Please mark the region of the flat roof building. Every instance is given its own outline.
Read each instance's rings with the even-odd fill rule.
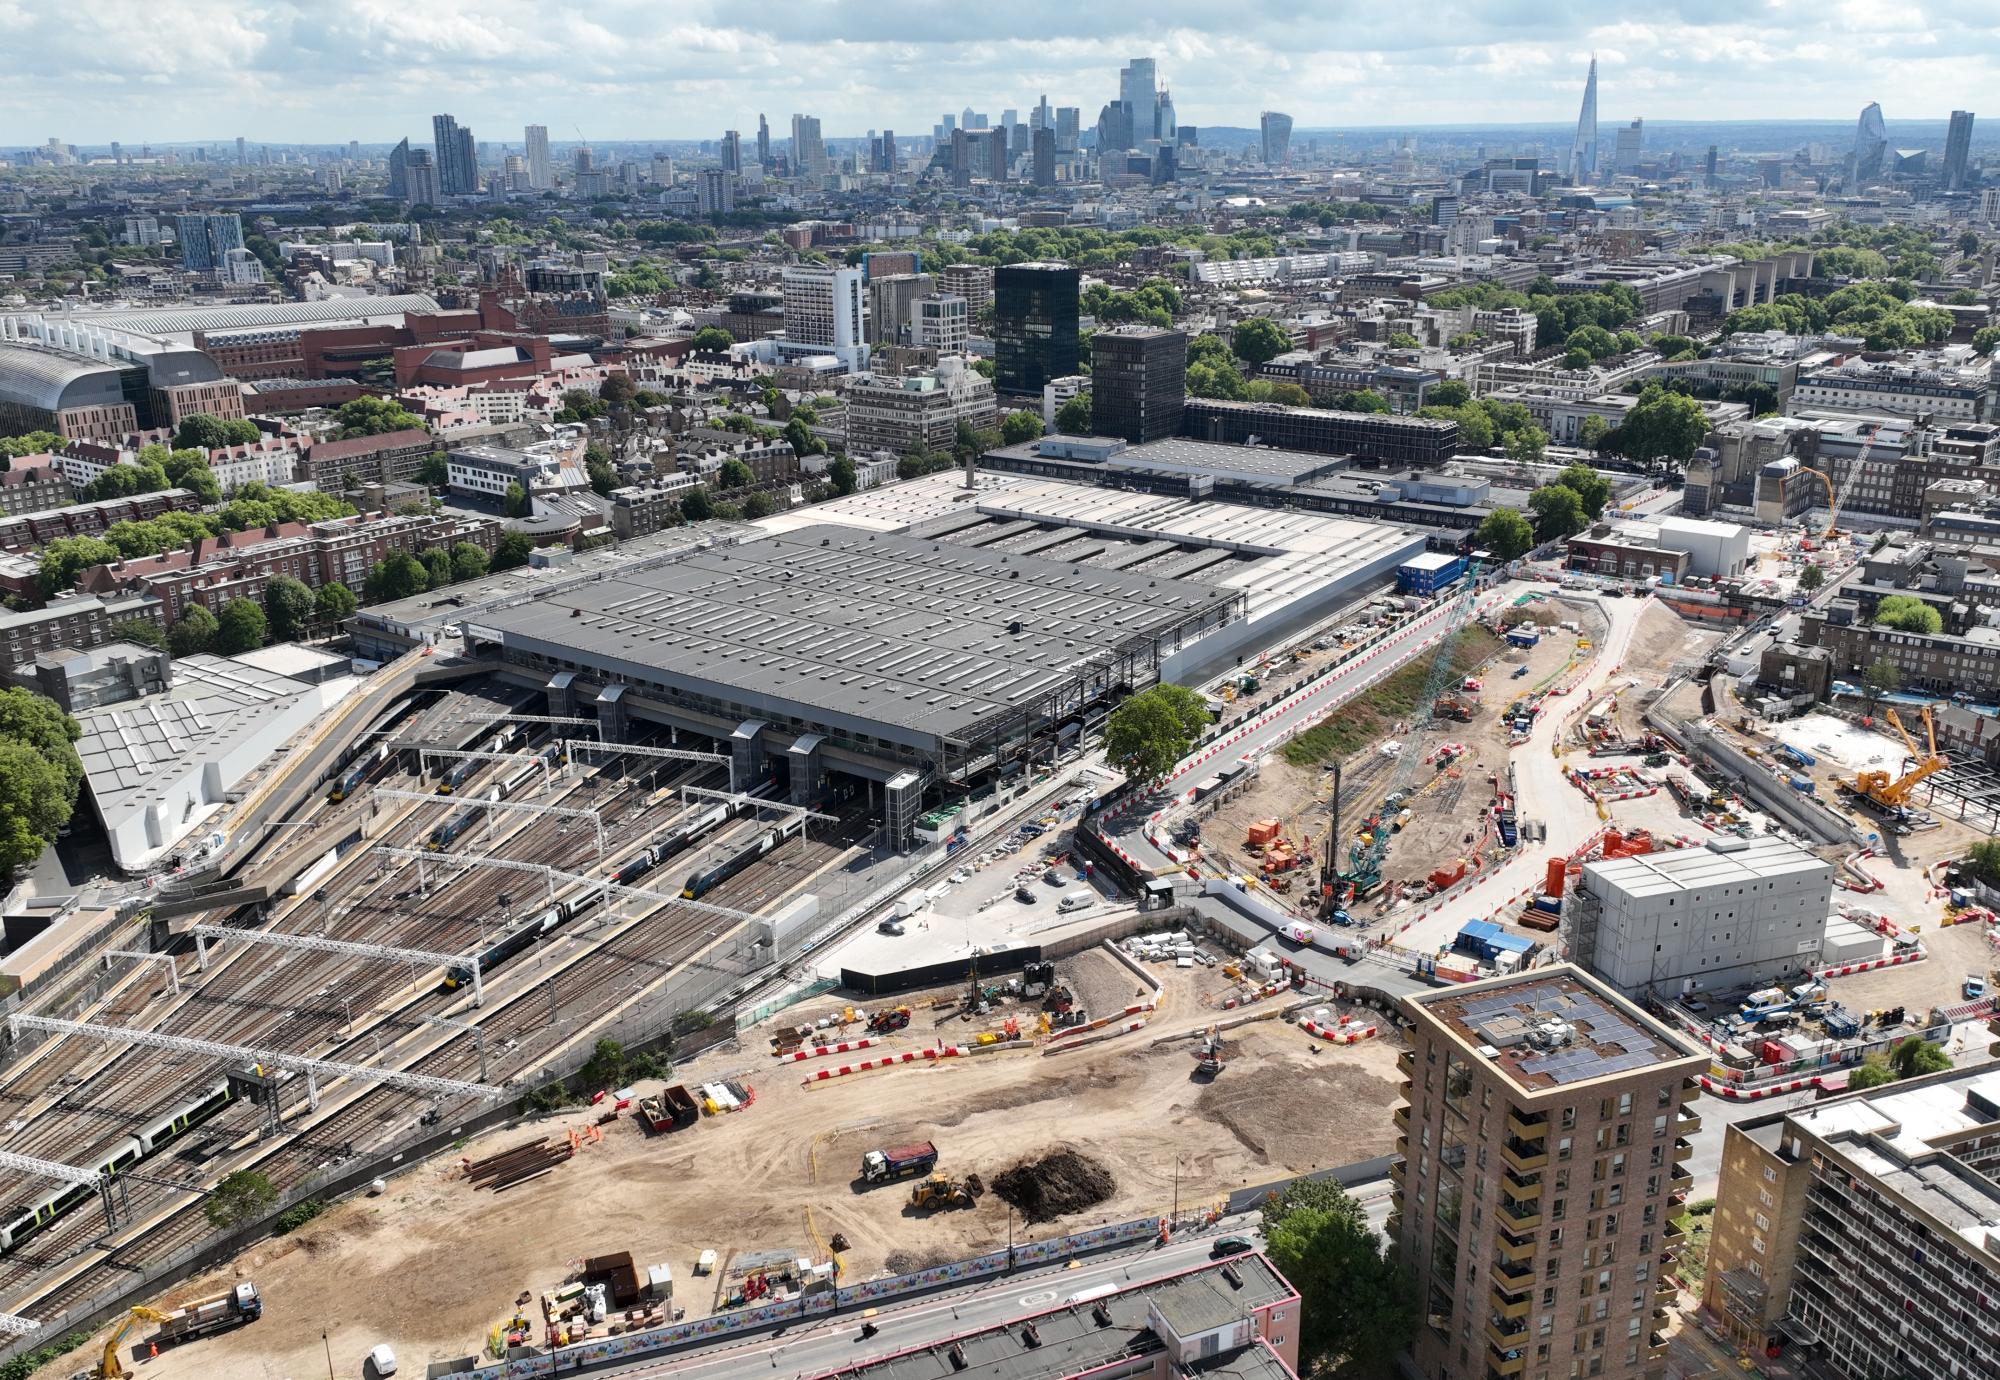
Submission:
[[[1682,1037],[1579,969],[1566,964],[1403,998],[1412,1046],[1401,1058],[1408,1107],[1400,1109],[1391,1229],[1414,1286],[1422,1320],[1412,1350],[1417,1374],[1442,1380],[1589,1375],[1611,1380],[1658,1380],[1665,1372],[1666,1340],[1659,1334],[1676,1286],[1662,1254],[1677,1251],[1682,1237],[1671,1221],[1690,1184],[1688,1134],[1700,1123],[1683,1109],[1699,1095],[1694,1079],[1708,1059]]]
[[[1030,262],[1002,266],[993,270],[993,288],[996,389],[1003,394],[1039,394],[1048,380],[1077,373],[1079,357],[1080,272],[1074,266],[1057,262]]]
[[[1185,373],[1187,338],[1185,332],[1161,328],[1123,328],[1097,332],[1092,339],[1092,430],[1100,435],[1117,436],[1136,444],[1180,435],[1185,399]]]

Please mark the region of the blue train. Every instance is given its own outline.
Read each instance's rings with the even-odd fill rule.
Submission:
[[[803,833],[804,817],[794,817],[762,833],[750,844],[714,867],[689,875],[682,894],[683,899],[695,899],[735,876],[785,843]]]
[[[601,895],[591,894],[572,902],[561,902],[522,921],[488,946],[479,956],[479,970],[483,980],[498,966],[541,940],[558,928],[592,909],[601,902]],[[442,986],[447,992],[472,984],[473,974],[469,967],[455,966],[448,970]]]

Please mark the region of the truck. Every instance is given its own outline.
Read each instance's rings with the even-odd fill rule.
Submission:
[[[674,1085],[663,1089],[659,1095],[642,1098],[639,1103],[640,1112],[648,1128],[655,1133],[666,1133],[692,1125],[699,1119],[699,1107],[683,1085]]]
[[[868,1182],[877,1183],[918,1175],[928,1175],[937,1165],[939,1153],[934,1143],[927,1141],[909,1145],[867,1150],[861,1158],[862,1177]]]
[[[227,1292],[197,1300],[166,1314],[159,1322],[159,1330],[153,1341],[175,1344],[225,1331],[260,1319],[263,1307],[261,1297],[251,1280],[239,1282]]]

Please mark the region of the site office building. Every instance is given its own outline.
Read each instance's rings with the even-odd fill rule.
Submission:
[[[1409,1106],[1400,1108],[1391,1223],[1423,1317],[1412,1349],[1416,1372],[1428,1380],[1661,1380],[1667,1344],[1660,1333],[1676,1288],[1665,1257],[1679,1250],[1684,1234],[1672,1223],[1692,1179],[1683,1164],[1699,1121],[1689,1110],[1706,1060],[1690,1043],[1576,967],[1562,965],[1404,998],[1413,1027],[1401,1064]]]

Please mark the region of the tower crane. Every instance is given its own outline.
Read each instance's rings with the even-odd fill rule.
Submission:
[[[1926,731],[1926,748],[1921,752],[1893,707],[1885,716],[1908,750],[1912,765],[1900,775],[1878,770],[1859,772],[1852,784],[1842,782],[1843,788],[1859,800],[1900,819],[1907,816],[1907,804],[1916,787],[1947,765],[1946,759],[1937,751],[1935,729],[1930,706],[1926,705],[1921,709],[1921,721]]]
[[[1477,599],[1480,568],[1476,561],[1469,566],[1461,586],[1448,607],[1442,638],[1430,662],[1422,692],[1410,715],[1411,733],[1406,734],[1381,815],[1385,820],[1410,794],[1409,787],[1421,754],[1414,745],[1418,726],[1430,719],[1435,706],[1456,676],[1452,657],[1457,635],[1471,620]],[[1349,899],[1370,894],[1381,882],[1381,866],[1389,847],[1390,831],[1384,823],[1373,830],[1366,845],[1357,840],[1350,848],[1348,873],[1338,872],[1341,831],[1339,821],[1340,774],[1336,768],[1333,801],[1333,823],[1326,836],[1322,866],[1320,918],[1345,922],[1344,907]]]
[[[1828,524],[1820,535],[1823,542],[1839,536],[1837,525],[1838,513],[1847,503],[1872,449],[1880,434],[1881,424],[1877,423],[1870,428],[1861,449],[1850,466],[1848,474],[1836,495],[1831,479],[1826,472],[1808,466],[1808,472],[1818,477],[1826,491],[1829,508]]]

